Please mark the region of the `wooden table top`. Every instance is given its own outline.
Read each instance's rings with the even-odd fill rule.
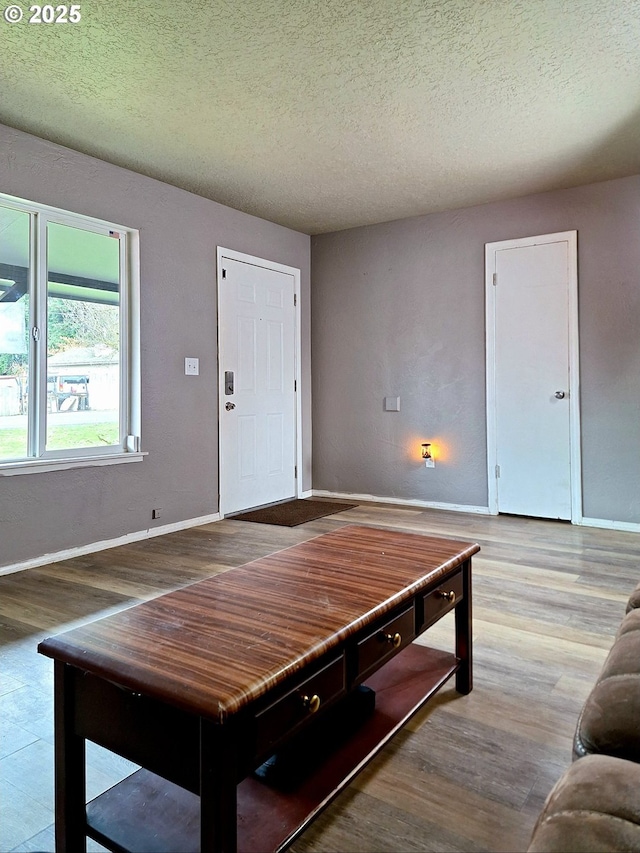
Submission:
[[[453,570],[479,550],[479,545],[375,528],[347,526],[218,575],[41,642],[37,649],[43,654],[142,693],[221,722],[278,683],[315,660],[354,633]]]

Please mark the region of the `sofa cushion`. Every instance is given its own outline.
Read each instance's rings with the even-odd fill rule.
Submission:
[[[627,614],[623,617],[618,630],[616,636],[636,630],[640,630],[640,607],[630,609]]]
[[[555,853],[561,851],[568,853],[606,853],[610,851],[640,851],[640,765],[625,760],[603,755],[591,755],[574,762],[555,785],[548,797],[534,829],[527,853]]]
[[[632,610],[640,607],[640,584],[638,584],[631,594],[628,600],[626,611],[628,613]]]
[[[640,609],[630,612],[622,621],[616,638],[595,685],[588,697],[580,715],[575,732],[573,748],[574,759],[592,753],[601,753],[640,762]]]

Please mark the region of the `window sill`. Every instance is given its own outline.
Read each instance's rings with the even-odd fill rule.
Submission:
[[[97,456],[71,457],[64,458],[28,460],[10,463],[0,464],[0,476],[10,476],[24,474],[73,469],[78,468],[111,465],[142,461],[147,454],[142,452],[127,452]]]

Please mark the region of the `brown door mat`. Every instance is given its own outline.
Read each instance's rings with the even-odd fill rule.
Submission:
[[[358,504],[353,504],[325,501],[306,500],[293,500],[259,509],[228,516],[229,519],[244,521],[292,527],[313,520],[349,509],[354,508]]]

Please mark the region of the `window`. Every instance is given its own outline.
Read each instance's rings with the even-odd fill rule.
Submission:
[[[137,231],[0,195],[0,473],[132,460],[139,457],[139,401],[134,391],[138,388],[137,245]]]

